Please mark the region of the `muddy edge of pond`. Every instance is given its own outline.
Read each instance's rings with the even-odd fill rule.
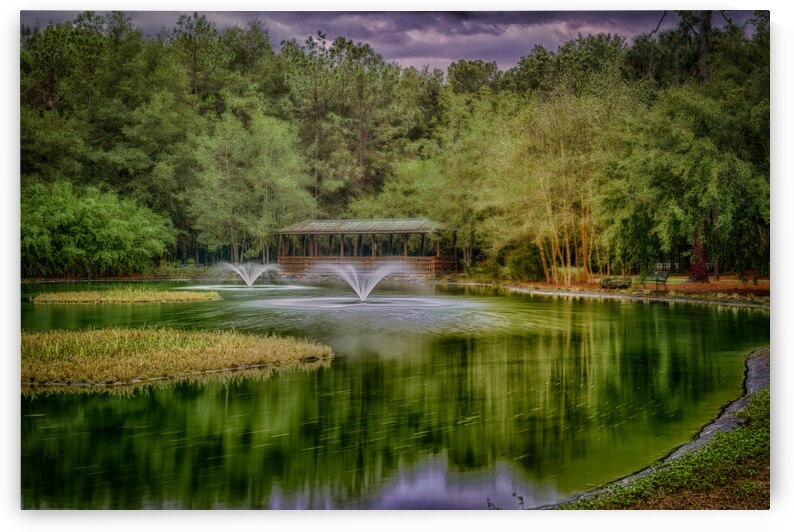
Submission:
[[[712,440],[719,433],[728,432],[745,423],[736,414],[748,405],[753,395],[770,384],[770,347],[765,347],[752,352],[745,358],[744,393],[742,397],[730,403],[722,409],[717,418],[705,425],[694,439],[673,450],[657,464],[611,482],[593,490],[580,493],[562,501],[549,505],[540,506],[532,509],[541,510],[551,510],[556,509],[560,506],[572,503],[582,499],[588,499],[599,495],[615,487],[628,485],[634,481],[656,471],[664,469],[671,463],[686,454],[702,447]]]

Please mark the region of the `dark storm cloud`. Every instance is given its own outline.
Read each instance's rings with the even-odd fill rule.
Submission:
[[[552,50],[580,34],[612,33],[624,36],[629,44],[636,35],[654,30],[662,17],[662,11],[543,11],[539,12],[519,11],[490,12],[476,11],[472,12],[204,12],[206,16],[220,28],[237,25],[243,28],[250,20],[258,19],[266,25],[276,48],[281,41],[294,39],[301,42],[318,31],[324,32],[330,41],[341,35],[358,42],[367,42],[388,61],[393,61],[405,66],[422,66],[426,64],[444,69],[457,59],[480,59],[497,62],[501,69],[511,68],[538,43]],[[149,35],[156,35],[162,28],[170,29],[175,26],[180,12],[139,12],[129,12],[136,25]],[[50,21],[57,23],[73,19],[78,12],[29,12],[22,12],[22,24],[43,26]],[[668,12],[661,26],[662,30],[673,27],[677,20],[673,12]],[[749,18],[749,12],[729,12],[735,21],[741,23]],[[717,27],[725,23],[722,16],[715,12],[714,23]]]

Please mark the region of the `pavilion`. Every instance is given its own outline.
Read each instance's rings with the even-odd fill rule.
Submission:
[[[300,274],[319,264],[338,263],[354,264],[365,270],[374,268],[387,262],[398,262],[419,274],[428,275],[437,275],[456,271],[457,263],[456,232],[447,230],[444,225],[427,219],[412,219],[310,220],[294,224],[279,231],[279,251],[277,263],[286,274]]]

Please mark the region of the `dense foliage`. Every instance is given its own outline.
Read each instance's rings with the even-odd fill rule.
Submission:
[[[174,238],[170,222],[147,208],[138,206],[133,199],[120,199],[112,192],[101,192],[92,186],[77,194],[69,182],[59,181],[49,185],[39,183],[31,184],[24,188],[21,201],[21,241],[23,276],[64,276],[125,275],[142,271],[151,266],[151,258],[164,254]]]
[[[567,284],[602,273],[643,271],[663,262],[702,280],[707,271],[769,270],[769,16],[758,12],[746,26],[710,24],[716,12],[677,12],[679,23],[674,29],[637,36],[631,45],[616,35],[580,36],[551,51],[537,45],[506,73],[489,61],[458,60],[446,72],[389,65],[368,45],[340,37],[330,43],[321,32],[302,42],[283,42],[276,52],[263,24],[218,29],[201,14],[183,15],[173,29],[148,38],[121,12],[102,17],[87,12],[66,23],[35,30],[23,27],[20,58],[21,88],[22,258],[24,275],[99,275],[139,270],[156,258],[202,263],[214,260],[273,259],[278,227],[309,217],[427,216],[455,230],[463,264],[519,279],[540,279]],[[36,213],[36,197],[58,190],[69,196],[52,204],[94,197],[116,198],[129,221],[136,256],[101,238],[55,245],[39,235],[47,217]],[[92,232],[79,217],[68,220],[69,231]]]

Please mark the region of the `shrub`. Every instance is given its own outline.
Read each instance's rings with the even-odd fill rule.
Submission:
[[[632,279],[627,277],[607,277],[601,280],[601,288],[612,289],[620,289],[629,288],[632,284]]]
[[[535,246],[521,246],[506,252],[505,263],[507,274],[512,280],[527,281],[545,281],[545,274],[539,252]]]
[[[34,183],[22,189],[21,206],[21,270],[23,276],[82,276],[123,275],[144,271],[174,243],[175,235],[169,221],[128,199],[120,199],[114,194],[91,187],[76,191],[69,182],[56,182],[51,184]]]

